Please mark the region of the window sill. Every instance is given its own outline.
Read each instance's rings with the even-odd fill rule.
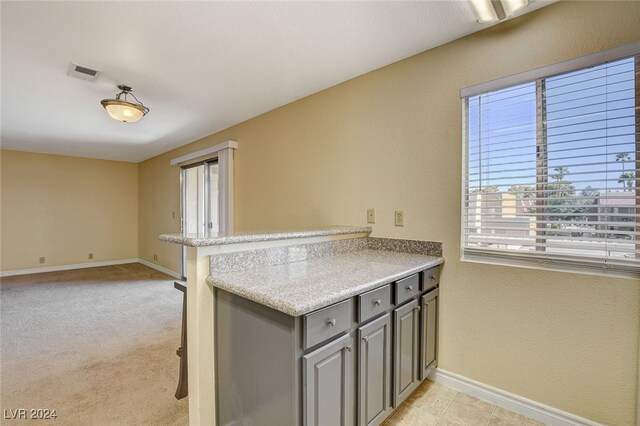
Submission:
[[[461,262],[470,263],[474,263],[521,268],[559,272],[572,273],[595,276],[640,280],[640,270],[605,268],[590,264],[585,264],[548,260],[512,257],[508,255],[501,256],[488,253],[481,254],[471,253],[463,253],[460,258]]]

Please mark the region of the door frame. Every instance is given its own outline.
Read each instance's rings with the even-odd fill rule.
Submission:
[[[170,166],[180,166],[180,233],[184,233],[184,218],[185,208],[184,203],[186,187],[183,173],[184,169],[208,162],[217,161],[218,165],[218,214],[219,234],[229,234],[234,232],[235,223],[234,218],[234,150],[238,148],[238,142],[228,140],[217,145],[187,154],[170,160]],[[181,274],[184,280],[186,276],[186,247],[182,245],[181,256]],[[205,193],[210,194],[208,178],[209,169],[205,166]]]

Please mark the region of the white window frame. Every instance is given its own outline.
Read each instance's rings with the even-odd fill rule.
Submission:
[[[586,262],[566,260],[534,259],[523,254],[515,252],[508,253],[483,252],[477,250],[465,253],[465,203],[468,143],[467,127],[468,119],[467,98],[516,85],[527,83],[565,73],[633,56],[640,55],[640,40],[626,45],[535,69],[463,88],[460,92],[462,112],[462,165],[460,235],[460,261],[465,262],[478,263],[526,268],[580,273],[590,275],[602,275],[636,279],[640,278],[640,271],[615,269],[595,266]]]

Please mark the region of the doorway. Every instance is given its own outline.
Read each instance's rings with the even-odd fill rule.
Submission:
[[[219,232],[219,187],[218,183],[219,177],[219,170],[217,158],[212,160],[181,167],[181,233],[203,237],[214,235]],[[182,276],[186,278],[186,246],[182,247]]]

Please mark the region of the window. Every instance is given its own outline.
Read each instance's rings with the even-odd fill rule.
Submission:
[[[500,88],[500,80],[463,90],[464,126],[464,183],[462,225],[462,259],[526,264],[539,263],[572,269],[577,267],[636,274],[640,271],[640,188],[638,184],[640,162],[640,46],[632,46],[635,54],[619,57],[619,49],[610,54],[617,58],[604,61],[601,53],[599,63],[585,67],[583,57],[576,66],[566,63],[533,71],[539,74],[533,78],[511,77]]]

